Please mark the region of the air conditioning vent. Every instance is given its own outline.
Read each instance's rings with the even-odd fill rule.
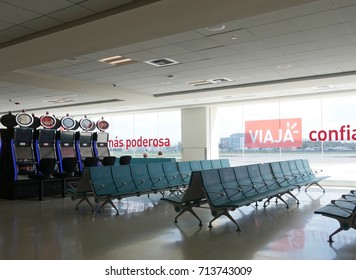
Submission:
[[[159,58],[161,59],[156,59],[145,61],[143,62],[157,67],[159,67],[168,66],[178,64],[180,64],[180,62],[174,60],[169,58]]]
[[[214,78],[216,79],[203,80],[199,80],[186,83],[189,85],[198,86],[213,84],[221,83],[226,82],[232,82],[233,80],[226,78]]]

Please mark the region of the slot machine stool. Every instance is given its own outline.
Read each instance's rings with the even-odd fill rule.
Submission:
[[[39,163],[39,169],[37,174],[32,174],[28,177],[35,180],[39,180],[39,200],[43,200],[44,182],[46,179],[50,179],[53,174],[55,171],[56,163],[57,165],[56,159],[52,158],[42,158]]]

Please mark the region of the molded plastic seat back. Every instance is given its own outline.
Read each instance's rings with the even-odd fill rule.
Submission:
[[[110,166],[110,167],[112,174],[117,190],[120,195],[128,195],[137,194],[138,190],[131,174],[130,166],[128,165],[113,165],[115,166]]]
[[[138,190],[143,193],[152,191],[154,188],[149,173],[148,174],[147,164],[133,164],[135,165],[130,165],[131,173],[135,183]]]

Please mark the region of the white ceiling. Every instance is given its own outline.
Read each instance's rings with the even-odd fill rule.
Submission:
[[[211,0],[104,0],[0,0],[0,113],[17,112],[23,109],[40,115],[48,111],[57,115],[84,115],[174,107],[195,106],[201,104],[218,103],[305,94],[312,95],[323,93],[352,92],[356,87],[356,0],[221,0],[217,1]],[[106,64],[97,60],[117,55],[132,59],[133,63],[117,66]],[[173,65],[158,67],[144,61],[166,58],[179,62]],[[222,31],[212,31],[206,28],[215,29],[221,25],[226,26]],[[198,81],[203,85],[191,84]]]

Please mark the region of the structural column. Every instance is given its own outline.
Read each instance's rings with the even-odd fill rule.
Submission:
[[[181,117],[182,157],[182,161],[195,160],[214,159],[219,157],[218,150],[218,140],[215,131],[215,124],[216,108],[210,107],[199,107],[197,108],[186,108],[181,110]]]

